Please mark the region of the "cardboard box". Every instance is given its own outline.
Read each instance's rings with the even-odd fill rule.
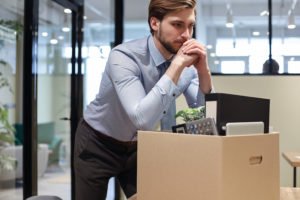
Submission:
[[[138,155],[137,192],[138,200],[279,200],[280,196],[279,173],[279,134],[275,133],[269,134],[234,136],[211,136],[201,135],[179,134],[159,132],[140,131],[138,134]]]

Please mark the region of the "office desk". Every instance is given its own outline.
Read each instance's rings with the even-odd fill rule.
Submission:
[[[293,186],[296,187],[297,187],[297,167],[300,167],[300,153],[292,152],[283,152],[282,155],[288,162],[293,168]]]
[[[294,188],[282,187],[280,190],[280,200],[299,200],[300,198],[300,188]]]

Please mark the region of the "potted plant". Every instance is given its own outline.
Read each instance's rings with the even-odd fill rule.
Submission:
[[[0,175],[2,171],[12,170],[15,169],[16,165],[16,159],[10,155],[2,154],[2,150],[11,145],[14,143],[14,139],[13,128],[9,123],[7,119],[8,119],[8,110],[4,106],[0,104]]]
[[[181,117],[184,122],[192,121],[201,119],[205,117],[205,107],[203,106],[196,108],[188,108],[181,110],[176,113],[175,118]]]
[[[203,106],[196,108],[188,108],[181,110],[176,113],[175,118],[183,118],[181,119],[185,122],[182,124],[178,124],[174,126],[172,126],[172,131],[178,133],[186,133],[188,132],[187,127],[187,123],[205,118],[205,107]]]
[[[0,100],[0,180],[6,179],[3,177],[9,177],[8,173],[9,174],[14,173],[16,166],[17,162],[15,157],[5,151],[6,148],[14,144],[15,139],[14,134],[14,129],[12,125],[10,124],[9,119],[9,115],[8,108],[6,104]],[[6,71],[5,68],[10,67],[5,61],[1,60],[0,61],[0,92],[12,92],[7,76],[5,76],[3,71]]]

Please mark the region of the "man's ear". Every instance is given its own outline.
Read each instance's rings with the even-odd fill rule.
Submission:
[[[152,17],[150,18],[150,22],[151,28],[155,31],[157,31],[159,27],[160,22],[161,21],[156,18],[156,17]]]

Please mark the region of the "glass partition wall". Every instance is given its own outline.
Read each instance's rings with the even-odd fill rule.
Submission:
[[[197,13],[196,38],[207,46],[208,54],[208,58],[210,67],[213,74],[262,74],[263,70],[263,65],[269,58],[269,8],[268,1],[256,0],[249,1],[241,0],[202,0],[197,2]],[[300,53],[298,49],[300,42],[300,4],[298,0],[271,0],[272,10],[272,58],[278,62],[279,66],[278,74],[300,74]],[[125,41],[144,36],[150,33],[147,22],[148,0],[124,0],[125,4],[124,21],[124,39]]]
[[[37,83],[38,87],[37,94],[37,130],[38,152],[38,194],[43,195],[55,194],[63,199],[70,199],[71,189],[70,162],[70,151],[71,147],[70,142],[70,127],[71,95],[71,79],[72,67],[71,63],[72,51],[71,35],[72,21],[72,11],[52,1],[44,0],[40,0],[39,5],[39,19],[38,42],[38,64],[37,71],[38,79]]]
[[[82,62],[84,77],[84,108],[94,99],[98,92],[100,83],[105,66],[109,53],[111,49],[114,45],[115,25],[115,1],[107,0],[98,1],[96,0],[85,0],[84,33],[84,39],[82,51],[83,63]],[[116,185],[114,177],[109,182],[108,192],[106,199],[109,200],[118,199],[119,193],[119,187]]]
[[[24,4],[17,0],[5,0],[1,2],[0,13],[0,199],[22,199],[22,181],[23,177],[22,164],[23,160],[22,149],[22,138],[17,137],[15,134],[15,130],[19,130],[19,124],[22,124],[22,94],[20,87],[22,84],[22,62],[23,56],[22,52],[23,44],[23,16]]]
[[[54,0],[2,0],[0,10],[0,200],[5,199],[20,200],[32,195],[49,195],[54,194],[66,200],[72,198],[71,183],[72,175],[70,167],[72,155],[71,140],[74,127],[82,110],[80,97],[76,92],[80,93],[79,88],[80,73],[81,49],[74,49],[80,46],[80,40],[82,16],[82,1]]]
[[[209,61],[212,73],[219,74],[259,74],[263,73],[263,64],[269,59],[269,55],[270,33],[271,35],[272,52],[272,57],[279,65],[278,74],[289,74],[300,73],[300,62],[299,64],[300,53],[296,50],[300,43],[300,25],[299,21],[300,13],[300,5],[294,0],[288,1],[272,0],[270,13],[269,8],[268,1],[240,1],[236,0],[230,1],[206,1],[202,1],[202,16],[198,16],[199,20],[198,27],[204,26],[198,34],[201,39],[201,34],[207,35],[204,40],[209,53]],[[271,33],[269,28],[269,23],[270,15],[271,13]]]

